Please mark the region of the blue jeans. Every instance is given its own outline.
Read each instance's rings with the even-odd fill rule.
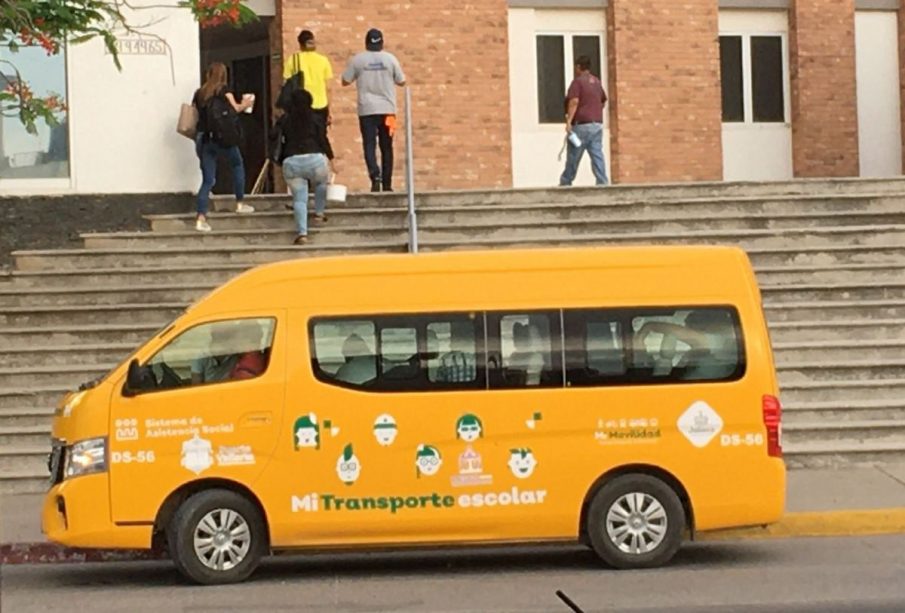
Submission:
[[[203,136],[199,134],[196,138],[196,153],[200,161],[202,176],[202,182],[197,197],[197,214],[206,216],[208,212],[210,193],[216,182],[217,160],[221,155],[226,157],[231,167],[233,176],[234,192],[237,202],[244,200],[245,176],[244,166],[239,146],[225,147],[213,142],[204,142]]]
[[[571,186],[578,171],[578,166],[586,149],[591,159],[592,169],[598,186],[608,184],[602,143],[603,125],[599,123],[573,125],[573,132],[581,141],[581,146],[575,148],[570,141],[568,147],[566,165],[560,179],[560,186]]]
[[[282,168],[283,175],[292,192],[294,213],[298,235],[307,235],[308,229],[307,213],[308,195],[308,182],[311,181],[315,187],[315,213],[321,215],[325,212],[327,186],[329,178],[328,163],[326,156],[322,154],[303,154],[289,157],[283,161]]]

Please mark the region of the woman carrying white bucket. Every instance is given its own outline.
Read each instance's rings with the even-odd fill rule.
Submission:
[[[281,154],[283,175],[292,193],[294,215],[298,233],[293,244],[302,245],[308,241],[308,202],[309,180],[313,186],[315,194],[315,206],[314,225],[322,225],[326,220],[325,211],[330,180],[333,152],[326,135],[326,126],[315,119],[311,107],[312,97],[306,90],[300,89],[293,92],[290,106],[287,115],[280,120],[282,125],[282,149]]]

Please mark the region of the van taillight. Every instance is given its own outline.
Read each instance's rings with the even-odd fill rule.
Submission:
[[[782,457],[782,430],[781,417],[782,411],[779,399],[771,395],[764,395],[762,400],[763,416],[764,423],[767,431],[767,441],[768,455],[772,457]]]

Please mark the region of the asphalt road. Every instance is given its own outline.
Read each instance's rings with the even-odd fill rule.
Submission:
[[[320,612],[423,611],[454,612],[477,611],[570,612],[554,593],[560,589],[586,612],[611,611],[688,613],[722,611],[804,613],[905,612],[905,535],[890,536],[703,543],[686,546],[667,569],[621,572],[601,569],[588,551],[573,549],[517,549],[464,552],[300,556],[284,557],[267,562],[247,584],[201,588],[183,583],[169,562],[3,566],[0,608],[4,613],[45,612],[210,613],[308,611]]]

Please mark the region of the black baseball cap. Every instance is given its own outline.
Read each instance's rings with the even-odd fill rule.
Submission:
[[[365,45],[367,50],[374,51],[382,50],[384,41],[382,32],[379,29],[373,28],[367,32],[365,39]]]
[[[309,30],[302,30],[298,36],[298,40],[300,47],[309,49],[313,49],[316,45],[315,36],[313,32]]]

